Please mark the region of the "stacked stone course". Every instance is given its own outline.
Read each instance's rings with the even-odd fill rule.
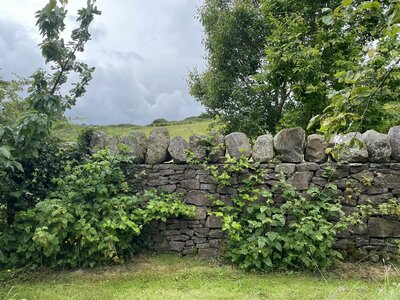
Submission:
[[[212,156],[211,162],[222,162],[226,152],[234,158],[243,155],[261,163],[260,167],[266,170],[265,187],[271,187],[277,182],[279,174],[283,172],[288,181],[300,191],[304,191],[311,187],[323,187],[328,181],[323,175],[326,166],[334,166],[336,170],[331,179],[338,187],[342,199],[343,211],[348,214],[357,210],[357,206],[372,201],[373,205],[378,205],[390,199],[400,200],[400,125],[391,129],[387,136],[371,130],[363,134],[351,133],[332,138],[329,144],[349,144],[354,136],[363,144],[346,150],[344,157],[347,162],[339,165],[324,152],[328,146],[322,136],[313,134],[307,137],[302,129],[296,128],[283,130],[274,137],[268,134],[258,138],[252,147],[248,137],[242,133],[231,133],[224,138],[216,133],[212,133],[215,150],[209,148],[205,137],[197,134],[187,142],[181,138],[175,138],[170,141],[167,129],[155,128],[148,138],[140,133],[131,133],[122,140],[129,146],[129,153],[138,158],[132,166],[134,173],[145,171],[146,176],[141,185],[142,190],[153,188],[170,193],[179,192],[185,202],[196,207],[196,215],[193,219],[177,218],[152,224],[147,230],[144,242],[149,249],[179,252],[183,255],[196,254],[202,257],[213,257],[218,255],[224,238],[221,220],[207,213],[214,208],[209,196],[228,203],[248,175],[247,172],[236,174],[231,179],[232,187],[221,189],[208,171],[197,165],[186,164],[188,150],[192,152],[200,161]],[[357,255],[374,261],[398,254],[397,242],[400,238],[400,220],[398,216],[371,216],[362,227],[340,233],[336,247],[350,255]],[[101,133],[96,133],[91,146],[107,147],[116,152],[115,147],[117,142]],[[360,195],[349,194],[349,187],[360,190]],[[274,196],[279,204],[279,195]]]

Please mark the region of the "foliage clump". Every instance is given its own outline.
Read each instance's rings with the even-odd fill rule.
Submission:
[[[282,174],[278,183],[270,189],[264,187],[265,175],[259,164],[250,162],[245,158],[241,157],[240,159],[228,159],[221,171],[216,167],[212,168],[212,172],[222,188],[231,186],[231,176],[236,173],[250,172],[247,178],[243,180],[243,185],[237,189],[237,194],[231,198],[231,203],[227,204],[221,201],[215,201],[219,208],[213,213],[223,219],[223,230],[227,231],[226,255],[232,262],[245,269],[255,269],[261,271],[269,271],[281,269],[302,270],[314,270],[327,268],[343,257],[334,248],[337,233],[343,226],[342,222],[336,223],[331,220],[338,220],[343,216],[335,185],[329,184],[322,190],[315,188],[309,189],[305,195],[300,194],[293,186],[287,183]]]
[[[47,198],[37,203],[34,207],[18,212],[12,225],[3,230],[0,234],[0,265],[12,267],[30,264],[34,267],[42,265],[54,267],[89,267],[99,264],[120,262],[137,250],[138,244],[135,239],[141,232],[143,226],[153,220],[164,220],[168,217],[183,215],[189,216],[193,215],[193,209],[184,204],[177,195],[159,194],[155,191],[148,191],[143,195],[134,193],[129,186],[125,175],[121,167],[124,159],[110,155],[105,149],[85,159],[83,163],[77,164],[67,164],[59,177],[52,180],[55,187],[49,194]]]
[[[219,115],[226,126],[228,132],[241,131],[252,137],[290,127],[306,127],[312,119],[309,131],[320,130],[330,134],[340,131],[363,131],[367,129],[385,130],[394,125],[398,117],[388,120],[390,113],[384,106],[399,100],[399,43],[400,9],[397,0],[381,1],[347,0],[320,1],[308,0],[258,0],[254,1],[242,0],[206,0],[200,10],[199,17],[205,32],[204,43],[207,54],[207,69],[203,72],[192,71],[188,79],[191,93],[213,115]],[[382,122],[386,123],[382,129]]]

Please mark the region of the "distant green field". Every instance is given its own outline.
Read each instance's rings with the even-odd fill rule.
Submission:
[[[173,122],[164,126],[168,128],[171,138],[177,136],[182,136],[184,139],[188,140],[190,136],[196,133],[206,133],[207,128],[211,121],[211,119],[202,119],[204,120],[189,121]],[[109,125],[105,126],[90,126],[98,130],[103,131],[110,135],[118,137],[124,136],[129,132],[133,130],[141,130],[148,136],[155,126],[148,126],[126,125]],[[76,141],[77,137],[82,129],[88,126],[85,125],[69,125],[60,127],[55,130],[55,135],[66,141]]]

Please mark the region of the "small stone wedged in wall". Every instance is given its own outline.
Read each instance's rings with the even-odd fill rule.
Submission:
[[[253,147],[252,154],[253,161],[262,163],[267,162],[273,159],[274,155],[273,136],[270,134],[264,134],[266,135],[259,136],[256,140]]]
[[[389,161],[391,155],[392,149],[390,144],[390,140],[388,135],[382,134],[377,132],[373,130],[369,130],[362,134],[362,139],[366,145],[369,156],[369,162],[385,162]]]
[[[151,165],[160,164],[166,161],[169,157],[168,148],[170,141],[170,136],[167,128],[163,127],[156,127],[151,132],[148,140],[148,144],[146,156],[146,163]]]
[[[138,163],[140,164],[145,162],[146,153],[147,149],[148,139],[144,132],[137,130],[136,130],[129,132],[127,135],[122,138],[121,142],[127,146],[127,153],[133,157],[133,163]]]
[[[289,129],[284,129],[279,132],[274,138],[274,148],[277,154],[280,155],[282,162],[298,163],[303,161],[304,152],[305,136],[305,131],[301,128],[293,128]]]
[[[225,140],[226,150],[229,155],[233,158],[238,158],[243,155],[244,157],[249,158],[251,154],[251,147],[250,142],[246,134],[239,132],[235,132],[225,136]]]

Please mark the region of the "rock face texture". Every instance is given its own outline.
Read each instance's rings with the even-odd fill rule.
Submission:
[[[280,131],[274,138],[274,147],[277,154],[281,156],[282,163],[283,162],[298,163],[303,161],[303,152],[305,140],[305,131],[301,128],[292,128],[290,129],[285,129]]]
[[[237,132],[235,132],[225,136],[225,141],[227,153],[232,157],[234,158],[238,158],[242,155],[248,158],[251,154],[251,146],[248,137],[243,133]]]
[[[170,142],[168,149],[168,151],[173,160],[173,162],[179,164],[186,163],[188,156],[188,151],[190,150],[190,146],[188,142],[185,141],[182,137],[178,136],[173,138]]]
[[[338,145],[342,146],[343,150],[340,157],[341,160],[349,162],[368,162],[368,151],[363,140],[363,136],[359,133],[351,132],[344,135],[338,135],[332,138],[330,142],[333,146]],[[353,145],[351,145],[352,140],[355,141]],[[357,144],[361,144],[361,146]]]
[[[390,128],[388,134],[390,143],[392,150],[391,156],[394,160],[399,161],[400,161],[400,126],[397,126]]]
[[[327,157],[326,150],[328,146],[323,136],[317,134],[313,134],[309,136],[308,135],[307,142],[305,153],[305,160],[307,161],[321,163],[326,161]]]
[[[369,161],[374,162],[385,162],[389,161],[392,151],[388,135],[382,134],[377,132],[373,130],[369,130],[362,135],[362,139],[366,145],[369,156]]]
[[[107,134],[101,131],[94,131],[92,135],[90,142],[90,146],[95,152],[97,148],[98,149],[108,149],[112,154],[116,154],[119,152],[118,147],[118,140],[113,137],[108,136]]]
[[[273,136],[269,134],[259,136],[255,142],[253,147],[252,156],[253,160],[257,162],[266,162],[272,160],[274,156]]]
[[[134,163],[144,163],[146,154],[148,140],[144,132],[136,130],[130,132],[124,137],[122,138],[121,142],[127,146],[127,153],[128,153],[134,157],[133,160]]]
[[[150,226],[144,234],[144,242],[149,249],[179,252],[183,255],[196,254],[202,257],[216,257],[224,238],[221,219],[209,214],[215,205],[213,200],[220,200],[227,204],[242,184],[242,180],[247,174],[241,174],[234,178],[232,188],[220,189],[209,172],[198,165],[178,164],[169,164],[133,165],[133,169],[139,171],[146,170],[147,176],[143,183],[143,189],[154,188],[170,192],[179,191],[183,196],[183,202],[196,207],[196,216],[192,219],[173,218],[163,222],[156,222]],[[275,183],[278,175],[281,171],[287,180],[299,191],[304,191],[312,187],[318,187],[323,188],[327,182],[324,171],[327,166],[332,166],[337,168],[332,180],[338,187],[339,194],[343,196],[342,200],[343,210],[348,215],[356,210],[356,205],[365,204],[370,200],[375,206],[393,198],[400,201],[400,163],[355,163],[343,164],[339,166],[332,162],[322,163],[307,162],[297,163],[274,163],[268,162],[260,165],[266,172],[268,176],[265,182],[265,187],[272,187]],[[366,257],[370,254],[386,259],[387,255],[393,255],[398,252],[396,242],[400,237],[400,218],[392,216],[384,217],[371,217],[367,220],[363,229],[339,233],[336,247],[345,253],[358,254]],[[350,198],[346,197],[348,182],[360,189],[361,195]],[[276,198],[281,198],[277,193]]]
[[[161,127],[157,127],[152,130],[149,137],[147,150],[146,157],[146,163],[152,165],[161,163],[165,162],[168,158],[168,148],[170,141],[170,136],[167,128]]]

